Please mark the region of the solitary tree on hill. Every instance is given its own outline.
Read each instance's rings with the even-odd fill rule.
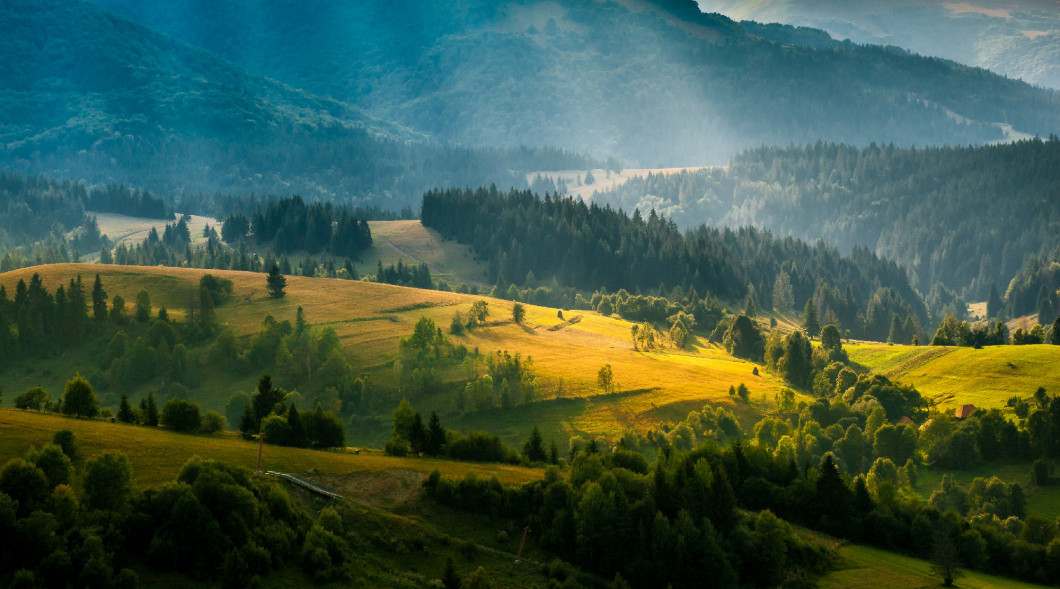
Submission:
[[[604,394],[609,394],[614,392],[615,386],[613,380],[613,371],[610,364],[606,364],[598,371],[598,386],[603,390]]]
[[[816,306],[812,298],[807,300],[804,311],[804,319],[803,324],[808,336],[812,338],[818,335],[821,329]]]
[[[66,383],[61,406],[62,412],[68,415],[91,418],[96,416],[99,412],[99,402],[89,382],[79,375]]]
[[[286,279],[280,271],[279,265],[274,264],[270,270],[267,279],[267,290],[270,296],[274,298],[281,298],[285,295]]]

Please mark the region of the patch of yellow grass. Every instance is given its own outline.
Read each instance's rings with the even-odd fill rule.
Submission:
[[[131,462],[135,483],[141,488],[152,487],[174,479],[185,462],[193,456],[219,460],[256,470],[259,446],[257,440],[244,440],[234,435],[223,436],[202,436],[182,434],[163,429],[72,418],[57,415],[15,410],[0,409],[0,429],[4,434],[0,441],[0,465],[12,458],[22,456],[31,445],[42,446],[51,442],[54,431],[70,428],[79,442],[82,456],[87,458],[107,450],[117,450],[126,454]],[[543,477],[543,470],[506,465],[467,463],[425,458],[399,458],[366,453],[354,454],[352,450],[342,451],[313,450],[265,445],[263,456],[263,469],[303,474],[310,471],[323,476],[365,472],[384,472],[400,469],[428,472],[437,469],[445,476],[460,478],[472,470],[485,477],[496,476],[504,483],[518,484]]]
[[[1060,392],[1060,371],[1055,369],[1060,361],[1060,346],[1039,345],[1031,346],[989,346],[979,350],[963,347],[924,346],[920,347],[876,344],[860,344],[846,347],[851,360],[889,378],[913,385],[928,399],[936,401],[941,408],[950,409],[968,403],[985,408],[1005,408],[1006,401],[1012,396],[1029,397],[1040,386],[1054,394]]]

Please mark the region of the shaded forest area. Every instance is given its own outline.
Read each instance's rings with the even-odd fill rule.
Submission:
[[[729,167],[636,178],[596,199],[627,210],[655,210],[689,226],[701,223],[722,226],[754,225],[781,234],[809,240],[821,238],[845,251],[860,246],[894,260],[910,272],[912,285],[926,294],[938,283],[970,300],[985,300],[992,284],[1004,292],[1006,286],[1032,256],[1043,256],[1057,247],[1056,235],[1060,234],[1060,204],[1055,187],[1060,184],[1060,140],[1051,135],[1047,140],[1030,140],[1011,144],[981,147],[903,149],[888,145],[863,148],[825,143],[790,148],[762,147],[734,156]],[[1023,296],[1013,300],[1012,313],[1033,312],[1039,288],[1036,282],[1027,302]]]
[[[490,279],[507,292],[509,284],[524,285],[527,279],[545,281],[555,277],[559,284],[589,291],[600,289],[667,296],[678,286],[684,294],[692,290],[728,300],[745,300],[749,295],[759,309],[793,310],[812,298],[820,316],[834,315],[836,320],[859,337],[885,340],[894,315],[902,322],[911,314],[923,325],[928,325],[928,310],[899,266],[859,247],[849,257],[822,243],[811,245],[793,238],[775,238],[769,232],[748,228],[734,231],[701,227],[682,234],[674,221],[651,212],[646,219],[636,210],[631,218],[622,211],[547,194],[542,198],[528,191],[500,192],[494,189],[432,191],[424,195],[421,217],[425,226],[438,230],[443,236],[469,245],[488,266]],[[777,298],[778,282],[785,294]]]

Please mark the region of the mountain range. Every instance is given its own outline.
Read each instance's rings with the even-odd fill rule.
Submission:
[[[943,0],[891,0],[884,2],[857,0],[698,0],[699,7],[706,12],[718,12],[739,20],[781,23],[798,26],[799,30],[825,30],[832,37],[862,43],[899,46],[924,55],[937,56],[980,67],[1045,87],[1060,88],[1060,3],[1055,0],[1008,0],[985,2]]]
[[[136,2],[125,0],[11,0],[0,8],[11,32],[0,41],[0,165],[22,173],[42,173],[95,183],[123,182],[172,196],[197,192],[300,192],[311,198],[342,199],[394,208],[416,203],[423,189],[446,185],[524,185],[527,170],[595,168],[604,157],[618,156],[628,166],[727,164],[733,153],[752,146],[802,144],[819,140],[906,145],[967,144],[1002,140],[1015,133],[1047,135],[1060,129],[1060,94],[975,68],[884,47],[831,42],[823,32],[737,22],[721,15],[701,13],[692,0],[527,1],[519,2],[416,0],[399,11],[379,0],[346,3],[263,0]]]

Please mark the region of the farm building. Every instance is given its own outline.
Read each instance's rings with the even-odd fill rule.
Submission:
[[[976,411],[976,407],[971,404],[965,404],[958,408],[955,412],[955,419],[962,420],[972,415]]]

